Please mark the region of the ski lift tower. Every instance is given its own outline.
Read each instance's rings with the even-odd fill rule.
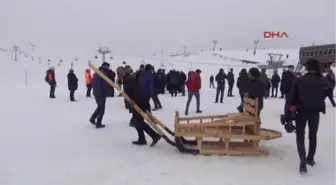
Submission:
[[[217,40],[213,40],[213,51],[217,50],[216,49],[216,45],[217,47],[218,41]]]
[[[14,44],[13,48],[15,56],[14,61],[17,61],[18,60],[17,55],[17,51],[18,53],[19,46],[15,45]]]
[[[253,41],[254,43],[254,50],[253,55],[256,55],[256,52],[257,46],[259,42],[259,40],[255,40]]]
[[[267,60],[267,64],[265,65],[260,65],[257,67],[264,69],[271,69],[276,70],[280,68],[284,68],[288,66],[282,65],[284,64],[284,60],[282,60],[282,58],[283,54],[273,53],[268,53],[268,54],[270,58],[270,60]]]
[[[105,47],[99,47],[98,49],[98,53],[102,55],[102,62],[106,62],[105,58],[107,58],[104,56],[107,56],[105,55],[111,52],[109,48]]]

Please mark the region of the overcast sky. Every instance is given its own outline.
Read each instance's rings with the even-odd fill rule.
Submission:
[[[51,57],[91,55],[98,46],[109,46],[115,55],[126,55],[141,56],[152,55],[155,51],[158,55],[162,49],[165,55],[183,51],[183,46],[187,45],[190,51],[208,50],[212,48],[212,40],[217,39],[220,47],[227,49],[244,49],[253,47],[253,40],[260,39],[260,47],[289,48],[296,48],[303,44],[320,43],[330,43],[335,42],[335,0],[0,0],[0,14],[1,18],[0,37],[0,47],[9,47],[16,43],[22,48],[29,48],[28,40],[37,46],[36,51],[45,56]],[[263,38],[264,30],[287,32],[289,39],[278,39],[268,40]]]

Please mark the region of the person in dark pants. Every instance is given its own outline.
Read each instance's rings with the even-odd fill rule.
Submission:
[[[152,99],[154,103],[154,107],[153,111],[155,111],[163,108],[162,107],[162,106],[160,101],[158,97],[158,89],[159,91],[158,86],[159,86],[158,82],[158,78],[156,72],[155,74],[155,70],[153,66],[151,66],[150,72],[152,73],[153,79],[154,92],[152,96],[151,95],[151,99]]]
[[[228,89],[228,93],[227,96],[229,97],[233,97],[232,90],[233,92],[234,81],[234,77],[233,68],[231,68],[227,75],[227,79],[229,87]]]
[[[195,96],[196,100],[196,109],[197,107],[196,113],[202,113],[202,111],[200,109],[200,94],[199,90],[201,89],[201,80],[200,73],[201,75],[201,70],[197,69],[195,73],[191,72],[190,71],[188,79],[186,83],[186,84],[188,91],[188,99],[186,104],[185,115],[188,115],[189,109],[190,104],[193,96]]]
[[[283,73],[281,79],[281,87],[283,92],[285,96],[289,93],[289,89],[290,90],[292,85],[296,78],[296,76],[294,72],[294,67],[295,66],[292,65],[288,66],[288,70],[284,72]]]
[[[179,87],[179,79],[178,72],[174,70],[172,70],[169,75],[169,80],[171,91],[170,90],[172,98],[174,95],[176,98]]]
[[[211,75],[209,81],[210,79],[210,86],[209,84],[210,88],[215,88],[214,83],[214,77],[215,76]]]
[[[45,80],[50,86],[50,90],[49,95],[50,98],[56,98],[55,95],[55,91],[57,83],[56,82],[55,75],[55,71],[54,67],[51,67],[47,70]]]
[[[70,70],[67,76],[68,82],[68,88],[70,92],[70,101],[76,101],[74,97],[74,94],[75,92],[78,88],[78,79],[76,75],[75,74],[73,69],[70,69]]]
[[[269,95],[270,91],[269,93],[270,88],[267,87],[271,87],[269,85],[269,79],[266,73],[266,69],[262,68],[264,69],[261,69],[260,78],[260,80],[264,85],[265,94],[264,92],[265,96],[265,99],[269,97],[270,93]]]
[[[296,138],[297,148],[300,160],[300,164],[299,169],[300,173],[306,173],[307,169],[306,164],[313,166],[315,165],[314,157],[316,152],[317,140],[317,134],[319,123],[319,112],[325,113],[326,108],[324,98],[324,81],[320,72],[319,67],[318,61],[311,59],[306,61],[306,66],[307,72],[304,76],[299,78],[295,80],[293,85],[290,90],[286,99],[285,110],[285,115],[290,115],[291,112],[296,114]],[[306,155],[305,144],[305,130],[307,123],[309,130],[309,148],[308,155]]]
[[[216,103],[218,103],[219,95],[220,97],[220,103],[223,103],[223,98],[224,94],[225,84],[226,74],[225,74],[223,69],[220,69],[218,74],[217,74],[215,78],[217,83],[216,97],[215,102]]]
[[[328,97],[333,107],[336,107],[336,104],[333,97],[333,91],[335,87],[335,75],[331,69],[327,69],[327,74],[324,79],[325,79],[325,100]]]
[[[265,90],[265,86],[263,82],[260,79],[261,74],[258,68],[251,68],[249,71],[249,79],[250,77],[249,84],[247,90],[247,97],[253,99],[258,99],[258,115],[260,118],[260,114],[263,108],[264,104]]]
[[[283,85],[282,80],[284,72],[286,72],[286,69],[283,69],[282,74],[281,80],[279,81],[281,81],[280,86],[280,91],[281,95],[280,98],[286,98],[284,97],[285,95],[284,91],[283,87],[284,89]]]
[[[278,89],[280,81],[280,76],[278,74],[277,70],[275,70],[273,75],[272,76],[271,80],[272,90],[271,97],[272,97],[276,98],[278,94]]]
[[[240,99],[241,97],[241,102],[239,106],[237,108],[239,112],[243,112],[243,110],[244,94],[247,93],[249,84],[249,77],[247,72],[245,68],[244,68],[240,71],[239,76],[237,80],[237,88],[239,89]]]
[[[107,71],[107,77],[113,82],[115,82],[115,77],[116,75],[114,71],[110,69]],[[114,88],[111,86],[109,86],[108,91],[108,97],[114,97]]]
[[[92,83],[92,78],[91,74],[90,69],[86,69],[85,74],[85,81],[87,89],[86,93],[86,97],[91,97]]]
[[[148,73],[146,71],[141,73],[138,77],[133,73],[128,73],[125,69],[125,74],[122,70],[118,75],[122,80],[125,85],[124,91],[132,100],[131,104],[137,104],[141,110],[145,112],[147,111],[151,111],[149,100],[150,102],[150,96],[147,94],[150,94],[151,88],[148,86],[149,84],[146,83],[149,77]],[[146,122],[145,124],[144,118],[135,110],[134,110],[132,105],[130,105],[129,108],[132,114],[131,123],[130,121],[131,126],[134,126],[138,134],[138,140],[131,143],[137,145],[146,145],[147,143],[146,138],[144,133],[146,132],[152,139],[151,147],[153,146],[160,140],[161,136],[154,131]],[[147,68],[151,66],[147,66]]]
[[[185,96],[185,84],[187,79],[186,74],[182,71],[180,71],[179,74],[179,83],[180,89],[182,93],[182,96]]]
[[[97,104],[97,108],[96,109],[92,115],[90,119],[90,123],[96,126],[96,128],[104,128],[105,126],[106,125],[102,124],[102,120],[105,113],[105,108],[106,98],[108,94],[108,89],[109,87],[106,81],[96,73],[93,76],[92,84],[93,92],[94,97]],[[109,69],[109,64],[106,62],[104,62],[100,68],[99,66],[99,69],[102,73],[106,75]]]

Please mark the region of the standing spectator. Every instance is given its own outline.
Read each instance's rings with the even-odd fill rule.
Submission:
[[[210,88],[215,88],[214,83],[214,77],[215,76],[211,75],[209,81],[210,79]]]
[[[87,89],[86,93],[86,97],[91,97],[92,83],[92,78],[91,74],[90,69],[86,69],[85,74],[85,81]]]
[[[238,87],[241,100],[241,104],[237,108],[239,112],[243,112],[243,107],[244,97],[244,93],[245,95],[248,91],[249,83],[249,77],[246,69],[244,68],[240,71],[239,76],[237,80],[237,87]]]
[[[70,69],[68,75],[67,74],[68,84],[68,88],[70,92],[70,101],[75,101],[74,94],[75,92],[78,88],[78,79],[76,75],[75,74],[73,69]]]
[[[185,115],[188,115],[189,109],[190,104],[193,96],[195,96],[196,100],[196,105],[197,109],[196,113],[202,113],[202,111],[200,109],[200,94],[199,90],[201,89],[201,80],[200,73],[201,75],[201,70],[197,69],[196,72],[197,73],[190,73],[190,75],[188,78],[187,83],[186,81],[188,92],[188,99],[186,104]]]
[[[288,70],[284,72],[283,73],[281,79],[281,83],[282,91],[286,97],[289,92],[295,79],[296,79],[296,76],[294,72],[294,67],[295,66],[292,65],[288,66]]]
[[[225,71],[221,68],[216,76],[217,87],[215,103],[218,103],[219,96],[220,94],[220,103],[223,103],[223,99],[225,87],[225,83],[226,75],[224,72]]]
[[[182,71],[180,71],[179,74],[179,84],[182,94],[182,96],[185,96],[185,84],[187,79],[186,74]]]
[[[179,79],[178,72],[174,70],[172,70],[169,75],[169,81],[171,89],[171,94],[172,98],[173,96],[177,96],[177,92],[179,88]]]
[[[45,80],[50,86],[50,90],[49,97],[52,98],[56,98],[55,95],[56,83],[57,85],[55,77],[55,71],[54,67],[51,67],[47,70]]]
[[[233,68],[231,68],[227,75],[228,84],[229,86],[228,91],[228,95],[226,96],[230,97],[233,97],[232,90],[233,92],[234,80],[235,78],[234,77]]]
[[[270,96],[276,98],[278,94],[278,89],[280,81],[280,77],[277,72],[277,70],[275,70],[273,75],[271,79],[272,91],[272,95]],[[275,91],[275,95],[274,93]]]
[[[265,94],[265,98],[268,98],[269,96],[269,92],[267,91],[268,89],[269,81],[266,73],[266,69],[262,69],[260,75],[260,80],[264,86],[265,93],[263,94]]]
[[[153,76],[153,80],[154,90],[153,96],[151,97],[154,103],[154,107],[153,111],[160,109],[162,109],[162,106],[160,101],[158,97],[158,93],[159,89],[158,79],[157,75],[153,66],[151,66],[151,72]]]

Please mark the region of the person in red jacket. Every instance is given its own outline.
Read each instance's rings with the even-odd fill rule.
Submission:
[[[198,113],[202,113],[202,111],[200,109],[200,95],[199,91],[201,88],[201,78],[200,76],[201,70],[197,69],[196,72],[197,73],[190,73],[190,74],[186,83],[186,84],[188,91],[188,99],[186,104],[185,115],[188,115],[189,110],[189,106],[191,102],[193,96],[195,96],[196,100],[197,110],[196,112]]]
[[[92,78],[91,74],[90,69],[86,69],[85,72],[85,81],[87,88],[86,97],[91,97],[92,83]]]

